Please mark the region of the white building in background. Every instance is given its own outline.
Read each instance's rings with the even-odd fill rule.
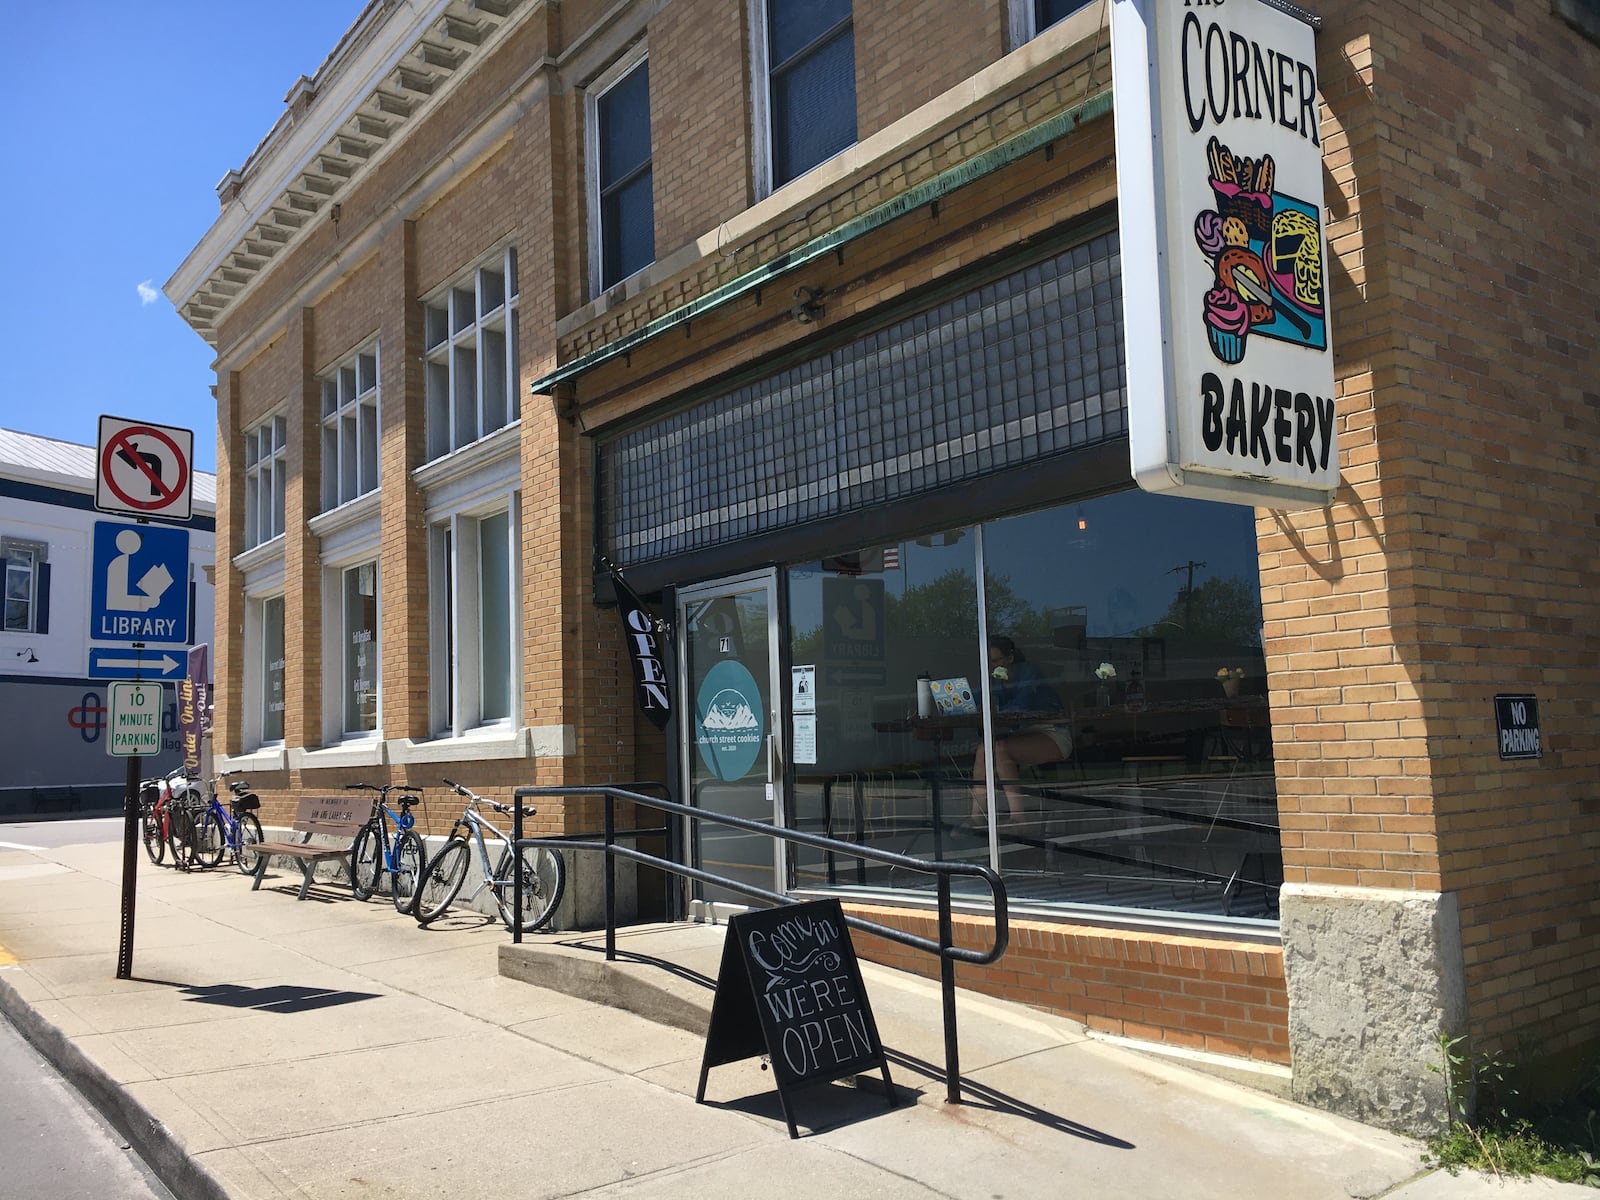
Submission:
[[[95,510],[96,448],[0,428],[0,565],[4,579],[3,627],[0,631],[0,818],[46,812],[116,807],[121,804],[126,772],[124,761],[108,755],[106,745],[107,680],[90,678],[90,618],[94,532],[97,522],[128,523],[131,519]],[[188,522],[159,522],[189,531],[187,586],[191,645],[212,641],[215,507],[215,475],[193,473],[193,516]],[[141,773],[148,776],[179,765],[175,688],[166,686],[162,756],[141,761]]]

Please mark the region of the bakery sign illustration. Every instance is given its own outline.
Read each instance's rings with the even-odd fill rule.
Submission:
[[[1314,20],[1300,9],[1271,0],[1113,0],[1112,19],[1128,396],[1132,473],[1144,489],[1281,509],[1327,504],[1338,486],[1339,472],[1318,88]]]

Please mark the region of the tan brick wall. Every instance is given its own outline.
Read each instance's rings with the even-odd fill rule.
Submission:
[[[1593,725],[1600,659],[1589,635],[1597,545],[1593,463],[1600,446],[1593,331],[1595,235],[1573,207],[1591,206],[1592,170],[1577,149],[1595,118],[1600,52],[1540,6],[1440,6],[1409,0],[1382,10],[1355,3],[1325,6],[1320,48],[1344,487],[1327,513],[1263,514],[1258,519],[1286,870],[1289,880],[1455,891],[1459,895],[1472,1031],[1481,1050],[1513,1048],[1528,1058],[1556,1055],[1594,1038],[1600,983],[1600,812],[1592,784],[1600,748]],[[1538,696],[1546,746],[1542,762],[1502,762],[1496,754],[1493,694],[1528,691]]]
[[[297,362],[297,377],[286,396],[288,432],[284,549],[285,714],[284,735],[286,746],[314,747],[322,745],[323,681],[322,628],[323,590],[317,539],[310,533],[307,522],[321,510],[321,460],[320,389],[312,368],[316,321],[313,311],[302,309],[293,314],[285,338],[285,358]]]
[[[231,560],[242,544],[243,442],[238,434],[240,381],[236,372],[219,372],[215,388],[218,427],[217,452],[214,612],[212,647],[213,697],[213,752],[233,755],[241,749],[243,599],[243,577]]]
[[[858,137],[865,139],[1004,56],[1008,17],[1005,0],[901,0],[895,3],[857,3],[853,5],[858,123]]]

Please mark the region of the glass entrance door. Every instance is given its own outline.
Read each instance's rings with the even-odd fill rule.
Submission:
[[[780,692],[778,688],[776,572],[770,570],[679,591],[680,662],[684,663],[684,696],[692,718],[685,726],[685,793],[693,806],[771,824],[784,813]],[[770,890],[783,891],[783,849],[772,838],[695,820],[690,842],[696,867]],[[697,899],[747,905],[752,899],[727,889],[697,883]]]

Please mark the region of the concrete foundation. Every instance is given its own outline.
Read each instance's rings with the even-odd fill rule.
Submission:
[[[1448,1116],[1444,1060],[1438,1041],[1441,1031],[1455,1037],[1466,1028],[1466,1004],[1458,911],[1454,894],[1290,884],[1282,889],[1280,919],[1288,996],[1293,1098],[1302,1103],[1398,1131],[1425,1136],[1443,1126]]]

